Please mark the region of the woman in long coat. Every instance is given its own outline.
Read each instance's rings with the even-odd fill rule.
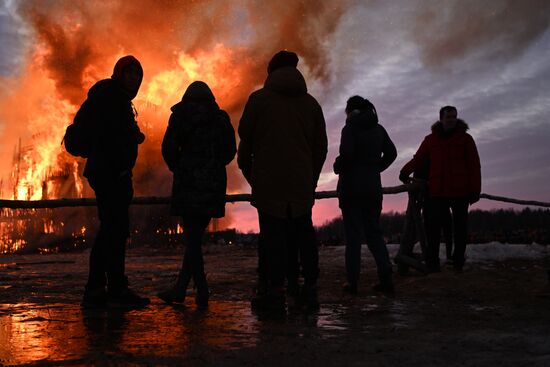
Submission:
[[[358,290],[358,284],[361,265],[361,242],[363,234],[376,263],[379,282],[373,287],[377,291],[388,293],[393,293],[392,268],[380,225],[380,219],[383,198],[380,174],[388,168],[398,156],[395,146],[383,126],[378,123],[378,118],[374,104],[360,96],[354,96],[348,99],[345,111],[347,116],[346,122],[342,132],[339,154],[334,164],[334,172],[339,175],[337,188],[340,208],[342,212],[346,238],[345,261],[347,277],[347,282],[344,286],[344,290],[352,294],[356,294]]]
[[[225,166],[233,160],[236,150],[235,133],[227,113],[219,108],[212,92],[206,83],[198,80],[189,85],[181,101],[171,108],[172,112],[162,145],[163,157],[173,175],[171,215],[182,216],[183,228],[183,240],[186,247],[182,266],[176,282],[172,287],[157,295],[167,303],[184,301],[188,284],[192,277],[196,288],[196,303],[199,308],[207,307],[209,294],[205,273],[201,246],[204,233],[211,219],[223,217],[225,213],[225,201],[227,178]]]

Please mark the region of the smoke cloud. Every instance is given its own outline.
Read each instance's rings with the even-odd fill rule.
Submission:
[[[413,39],[420,47],[422,61],[428,66],[440,66],[450,61],[459,60],[475,53],[479,53],[478,57],[488,61],[493,61],[497,58],[512,58],[518,56],[546,30],[550,24],[550,2],[543,0],[528,0],[524,1],[504,0],[496,2],[487,3],[474,0],[467,0],[439,1],[434,0],[423,2],[417,13],[414,26],[411,33]]]

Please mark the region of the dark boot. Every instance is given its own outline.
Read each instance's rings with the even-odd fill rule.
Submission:
[[[141,308],[147,306],[150,302],[149,298],[141,296],[133,290],[129,288],[128,280],[126,276],[121,278],[109,279],[109,283],[107,287],[107,306],[115,308]]]
[[[81,308],[88,309],[105,307],[107,302],[107,293],[104,287],[99,287],[91,289],[87,286],[84,293],[83,299],[81,303]]]
[[[251,306],[253,311],[260,313],[264,315],[278,315],[286,313],[286,298],[285,291],[284,287],[266,287],[260,292],[255,294],[251,300]]]
[[[346,293],[353,295],[357,295],[358,293],[358,286],[357,282],[345,282],[342,286],[342,290]]]
[[[123,289],[115,292],[108,293],[107,306],[115,308],[141,308],[147,306],[150,302],[149,298],[141,296],[131,289],[127,287]]]
[[[317,286],[314,284],[305,284],[304,287],[303,295],[304,299],[304,308],[306,312],[317,311],[320,309],[320,304],[318,299],[318,295]]]
[[[343,284],[342,288],[344,292],[354,295],[358,294],[358,283],[359,275],[357,274],[348,274],[347,277],[347,282]]]
[[[198,308],[203,310],[208,308],[209,295],[209,291],[208,284],[206,279],[206,275],[203,273],[193,279],[196,287],[196,294],[195,301]]]
[[[394,293],[394,287],[391,274],[383,276],[379,276],[379,283],[374,286],[373,289],[375,292],[379,292],[388,295],[393,295]]]
[[[158,293],[157,296],[165,302],[170,304],[171,303],[183,303],[185,299],[187,287],[191,278],[191,274],[187,267],[179,272],[178,278],[176,282],[172,287],[168,289]]]

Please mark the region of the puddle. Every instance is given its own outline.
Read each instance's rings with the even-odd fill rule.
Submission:
[[[247,302],[211,301],[208,311],[196,311],[194,305],[182,306],[171,306],[157,302],[142,310],[81,310],[78,305],[56,304],[47,306],[34,304],[0,304],[0,364],[21,364],[30,363],[46,359],[51,362],[83,359],[107,353],[140,355],[144,357],[150,355],[159,358],[186,353],[189,349],[198,347],[205,348],[211,347],[226,350],[254,347],[258,341],[259,328],[257,319],[251,312]]]

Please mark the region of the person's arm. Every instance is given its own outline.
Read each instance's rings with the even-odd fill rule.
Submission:
[[[144,133],[140,130],[138,123],[134,117],[131,129],[131,132],[132,138],[138,145],[143,143],[145,141],[145,137]],[[133,106],[132,108],[135,110]]]
[[[466,160],[469,173],[469,190],[470,192],[469,199],[470,205],[478,201],[481,190],[481,175],[480,160],[476,145],[472,137],[468,134],[468,142],[466,146]]]
[[[224,164],[227,165],[234,159],[236,152],[236,145],[235,132],[233,127],[231,123],[229,115],[224,111],[222,111],[224,118],[225,141],[224,150],[223,154]]]
[[[173,173],[177,167],[179,151],[180,147],[177,140],[177,120],[173,112],[169,120],[168,126],[163,139],[162,144],[162,156],[168,167]]]
[[[251,94],[246,104],[241,118],[239,123],[238,132],[240,139],[237,155],[237,163],[247,181],[251,184],[251,175],[253,155],[252,147],[253,145],[253,135],[255,130],[256,118],[254,108],[254,98]]]
[[[328,150],[328,141],[326,131],[326,126],[324,117],[321,106],[318,105],[316,110],[315,123],[315,130],[312,154],[313,158],[313,167],[314,181],[316,186],[323,166],[325,161]]]
[[[354,146],[354,141],[350,126],[345,125],[342,129],[339,150],[339,156],[337,156],[335,161],[333,165],[333,169],[335,174],[340,174],[346,171],[348,163],[352,161],[353,156],[355,147]]]
[[[386,130],[382,127],[384,134],[384,141],[382,147],[382,156],[380,166],[380,172],[384,171],[394,162],[397,157],[397,150],[393,142],[389,136]]]
[[[430,146],[429,141],[429,137],[426,137],[421,144],[419,148],[411,160],[407,163],[405,165],[401,170],[399,175],[399,179],[404,182],[408,179],[409,175],[420,168],[425,166],[426,162],[429,162]]]

